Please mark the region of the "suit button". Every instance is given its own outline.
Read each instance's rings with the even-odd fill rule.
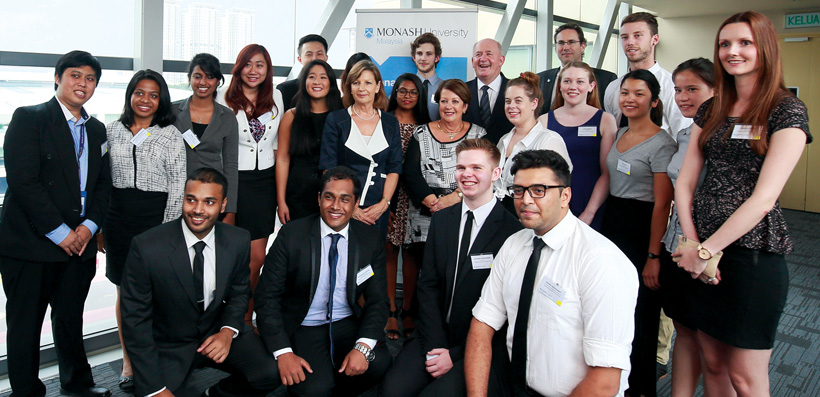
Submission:
[[[260,154],[263,150],[261,149],[259,150]]]
[[[49,181],[48,184],[49,186],[53,186],[54,185],[54,181]]]
[[[248,143],[252,142],[250,141],[252,140],[247,140]]]
[[[255,149],[250,149],[250,152],[253,152],[254,150]]]
[[[51,158],[52,160],[52,156],[51,154],[47,154],[46,158],[50,160]]]
[[[246,129],[244,129],[243,132],[248,132],[248,130]]]

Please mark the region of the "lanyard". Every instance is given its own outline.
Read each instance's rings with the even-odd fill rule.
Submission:
[[[85,125],[84,123],[80,125],[80,130],[79,147],[78,149],[75,143],[75,151],[77,156],[78,172],[79,179],[81,184],[82,184],[81,158],[84,151],[85,139]],[[76,129],[76,122],[75,127]]]

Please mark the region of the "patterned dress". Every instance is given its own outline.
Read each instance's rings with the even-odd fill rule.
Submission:
[[[387,241],[395,246],[402,245],[405,239],[409,204],[409,200],[406,188],[404,183],[399,183],[397,192],[394,196],[393,203],[391,210],[394,215],[390,223],[387,237]],[[402,148],[402,156],[406,154],[408,146],[414,132],[418,126],[417,124],[407,124],[399,123]]]

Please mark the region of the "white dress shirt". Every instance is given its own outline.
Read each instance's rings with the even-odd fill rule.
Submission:
[[[589,367],[622,368],[618,397],[622,396],[626,388],[630,365],[631,344],[634,332],[634,313],[638,290],[638,275],[632,263],[613,243],[568,212],[563,219],[541,238],[546,243],[539,261],[528,322],[526,379],[528,386],[544,396],[568,396],[585,376]],[[523,276],[532,251],[533,229],[524,229],[509,237],[501,248],[493,263],[492,269],[473,312],[475,318],[498,330],[507,322],[515,325]],[[542,292],[546,283],[553,283],[566,292],[559,304]],[[514,328],[510,325],[507,332],[507,350],[511,356]]]
[[[524,150],[535,150],[546,149],[555,151],[565,159],[569,166],[570,172],[573,168],[564,140],[558,133],[548,129],[539,121],[527,134],[526,136],[514,145],[510,157],[506,156],[507,150],[510,144],[515,129],[503,136],[500,140],[497,146],[501,153],[499,166],[502,170],[501,177],[494,182],[496,196],[500,199],[509,194],[506,189],[514,183],[514,177],[511,173],[511,169],[513,162],[511,160],[515,155]]]
[[[279,124],[285,111],[281,92],[277,89],[273,89],[273,94],[275,109],[258,117],[259,121],[265,126],[265,132],[257,143],[250,132],[248,117],[243,109],[236,112],[238,127],[238,148],[239,152],[238,167],[239,171],[256,170],[264,170],[274,166],[275,162],[275,150],[278,150],[278,132]],[[228,106],[224,98],[226,90],[219,90],[215,101],[221,105]]]
[[[490,84],[484,84],[480,79],[476,78],[477,86],[478,103],[481,103],[482,91],[482,86],[489,86],[487,93],[489,96],[489,106],[491,114],[492,114],[495,104],[500,92],[502,80],[500,73]]]
[[[677,133],[692,124],[692,119],[683,116],[674,99],[674,84],[671,73],[664,69],[657,62],[648,70],[656,77],[660,84],[660,98],[663,105],[663,111],[664,115],[662,128],[671,134]],[[615,117],[617,123],[620,125],[621,111],[619,107],[620,88],[621,82],[624,76],[621,76],[608,85],[606,89],[604,101],[604,109]]]

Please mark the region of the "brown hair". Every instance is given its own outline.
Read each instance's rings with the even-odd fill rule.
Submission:
[[[540,77],[533,73],[528,71],[520,74],[519,77],[509,80],[507,84],[507,89],[513,86],[518,86],[523,88],[527,96],[531,100],[537,100],[538,102],[533,115],[537,118],[540,114],[541,109],[543,105],[543,96],[540,87]]]
[[[765,15],[752,11],[734,14],[722,23],[715,38],[714,59],[719,59],[720,41],[720,31],[727,25],[734,23],[745,23],[750,27],[757,52],[757,80],[754,87],[755,98],[735,123],[740,124],[752,124],[752,135],[763,139],[750,140],[751,149],[759,155],[764,155],[768,147],[768,139],[764,133],[771,113],[775,106],[786,97],[792,96],[785,86],[777,33],[772,23]],[[738,98],[734,77],[725,70],[721,62],[715,62],[715,94],[704,116],[703,132],[700,136],[698,144],[702,150],[708,141],[725,121]],[[725,140],[731,132],[730,128],[724,137]]]
[[[501,153],[497,146],[488,140],[486,139],[481,138],[477,139],[466,139],[459,143],[455,148],[457,157],[461,152],[469,150],[483,150],[490,156],[491,164],[497,165],[500,161]]]
[[[351,90],[351,86],[353,82],[360,78],[365,71],[370,71],[374,76],[375,81],[380,85],[379,90],[375,95],[373,107],[382,110],[386,110],[388,102],[388,100],[384,92],[384,88],[381,75],[377,66],[371,61],[364,60],[356,63],[351,68],[343,83],[344,90],[343,95],[343,103],[346,108],[354,104],[354,99]]]
[[[469,105],[472,99],[472,94],[471,96],[470,90],[466,83],[458,79],[448,79],[441,82],[434,96],[436,103],[438,103],[440,99],[442,91],[446,89],[452,92],[458,96],[464,103]]]
[[[225,102],[236,114],[239,110],[248,111],[248,118],[256,118],[268,112],[274,110],[275,116],[278,111],[273,99],[273,85],[272,81],[273,73],[273,66],[269,53],[262,45],[256,44],[249,44],[241,50],[237,57],[236,62],[231,72],[233,77],[225,94]],[[259,86],[255,105],[251,103],[245,95],[242,88],[243,82],[241,78],[241,72],[255,54],[262,54],[267,66],[267,73],[264,80]]]
[[[427,32],[418,36],[411,44],[411,58],[414,58],[416,51],[420,45],[425,44],[432,44],[434,48],[435,56],[439,58],[442,54],[442,48],[439,40],[433,33]],[[438,62],[437,60],[434,65],[437,66]]]
[[[599,93],[596,77],[592,68],[587,64],[583,62],[569,62],[560,72],[555,83],[559,85],[556,91],[556,96],[552,103],[552,111],[564,105],[564,100],[560,88],[561,81],[562,81],[564,72],[570,68],[579,68],[584,70],[587,72],[590,83],[596,83],[594,89],[588,94],[586,103],[591,106],[602,109],[600,102]]]
[[[655,16],[649,13],[645,12],[636,12],[638,13],[633,13],[625,17],[622,21],[620,26],[623,26],[624,24],[638,22],[643,22],[647,24],[652,35],[658,34],[658,24],[657,20]]]

